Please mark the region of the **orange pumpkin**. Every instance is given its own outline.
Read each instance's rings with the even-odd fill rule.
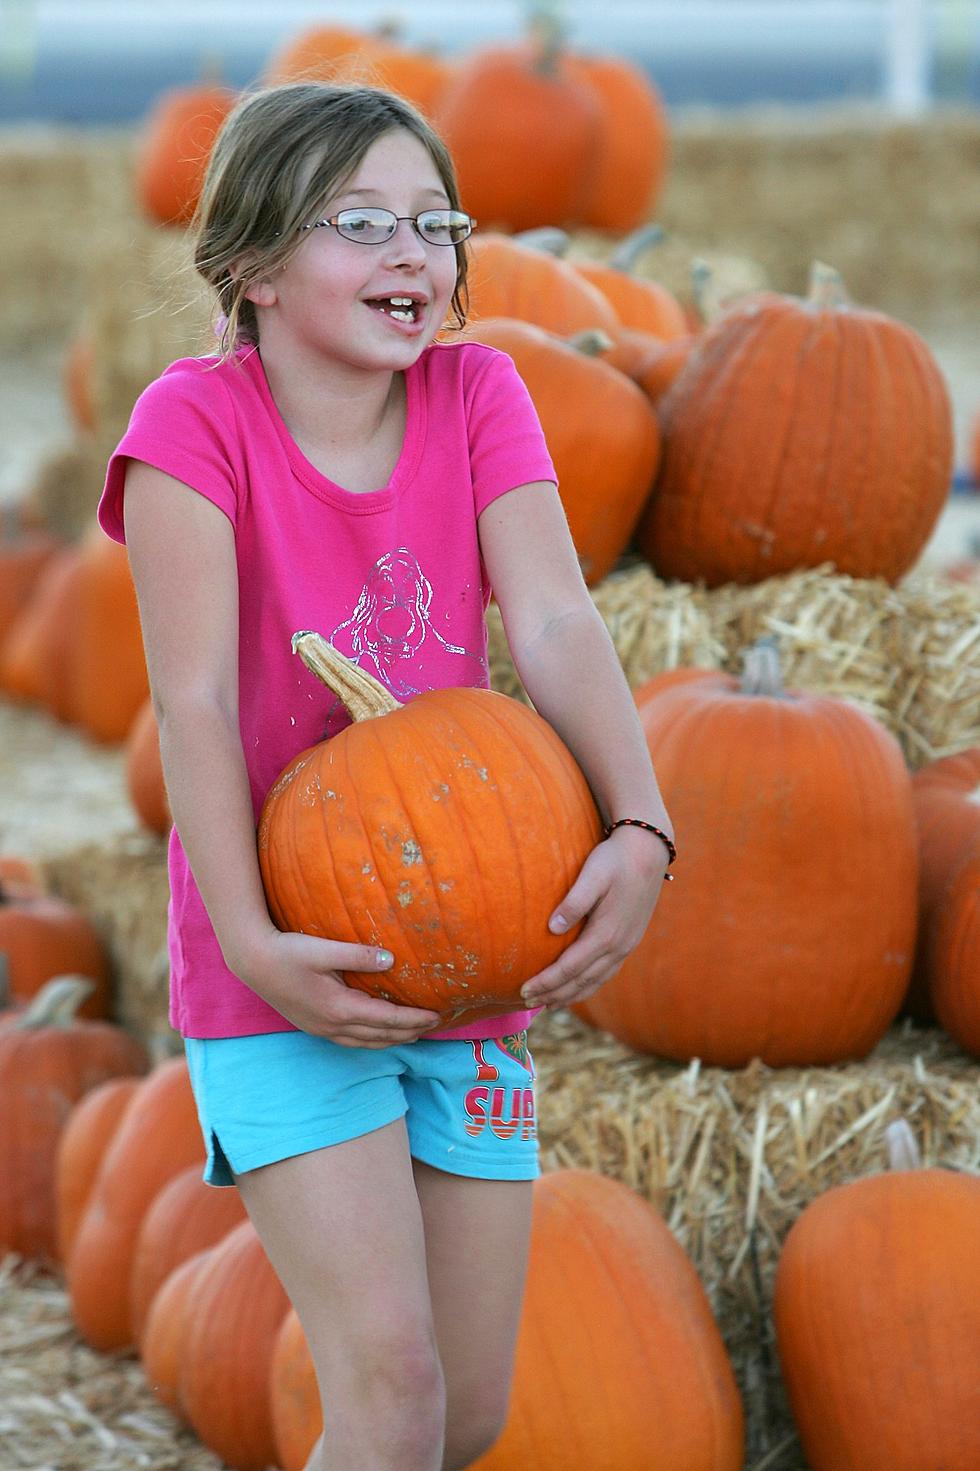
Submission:
[[[143,826],[163,837],[168,835],[173,824],[164,778],[160,753],[158,729],[152,702],[147,698],[134,721],[127,737],[125,774],[127,790],[133,807]]]
[[[93,380],[95,365],[95,344],[91,331],[79,330],[68,345],[63,364],[62,379],[64,398],[74,425],[82,432],[90,432],[96,428],[97,414]]]
[[[72,1109],[58,1143],[55,1162],[55,1185],[58,1257],[61,1262],[67,1262],[86,1205],[104,1156],[139,1085],[139,1076],[125,1076],[110,1079],[91,1089]]]
[[[205,1153],[185,1060],[181,1057],[159,1063],[142,1082],[111,1141],[92,1188],[66,1266],[71,1313],[81,1336],[94,1348],[105,1350],[132,1346],[133,1336],[129,1297],[129,1279],[141,1223],[158,1191],[175,1175],[193,1162],[203,1168]]]
[[[620,325],[617,315],[605,295],[570,264],[536,247],[495,232],[470,237],[470,261],[467,278],[468,318],[475,325],[489,318],[514,318],[535,324],[561,337],[596,328],[615,336]]]
[[[217,135],[236,100],[234,92],[222,86],[196,84],[168,89],[160,95],[143,125],[135,163],[134,188],[138,205],[149,219],[159,224],[184,226],[188,224],[197,206],[210,153]]]
[[[661,95],[649,76],[634,63],[622,56],[581,54],[566,53],[568,67],[598,101],[600,114],[595,149],[576,223],[608,231],[629,231],[652,217],[658,208],[669,160],[669,122]]]
[[[94,525],[79,546],[81,570],[71,614],[72,624],[68,673],[68,718],[94,740],[105,743],[123,743],[149,693],[139,614],[126,548],[104,535],[99,527]]]
[[[467,336],[504,351],[511,357],[534,402],[556,470],[560,494],[585,579],[591,586],[606,576],[627,547],[653,486],[660,452],[660,438],[654,411],[641,389],[601,358],[592,356],[530,324],[512,319],[489,319],[467,329]]]
[[[0,1232],[0,1253],[11,1252],[53,1264],[57,1259],[56,1151],[73,1106],[91,1089],[118,1075],[142,1072],[149,1065],[144,1047],[111,1022],[78,1020],[76,1011],[90,984],[85,977],[66,976],[51,980],[26,1009],[9,1015],[0,1028]]]
[[[69,546],[55,554],[41,572],[33,594],[14,621],[0,645],[0,688],[13,699],[41,705],[57,720],[67,721],[70,707],[69,674],[69,651],[74,629],[74,612],[83,577],[82,553],[78,546]]]
[[[289,39],[267,67],[266,80],[269,85],[298,81],[350,81],[390,91],[408,101],[427,117],[433,117],[437,111],[451,75],[451,64],[434,53],[405,47],[383,29],[379,33],[371,34],[340,26],[312,26]]]
[[[594,166],[601,111],[594,93],[569,67],[555,37],[541,33],[515,45],[478,47],[458,63],[435,119],[453,157],[465,207],[488,227],[521,230],[537,226],[573,223],[580,217],[584,202],[586,180]]]
[[[920,870],[918,911],[919,919],[915,964],[905,1008],[918,1020],[928,1022],[935,1018],[931,997],[935,936],[947,906],[947,892],[956,872],[980,841],[980,746],[925,763],[911,777],[919,842]]]
[[[980,841],[978,837],[946,887],[930,940],[927,960],[931,1002],[937,1021],[963,1049],[980,1058]]]
[[[180,1375],[190,1318],[196,1304],[198,1284],[205,1280],[214,1248],[206,1248],[194,1254],[172,1270],[157,1290],[149,1307],[139,1347],[140,1357],[148,1386],[155,1396],[178,1418],[187,1421],[180,1397]]]
[[[823,1192],[803,1210],[784,1241],[775,1279],[774,1313],[782,1371],[809,1468],[816,1471],[911,1471],[942,1467],[944,1471],[974,1471],[980,1460],[980,1177],[941,1168],[901,1168],[843,1183]]]
[[[586,259],[577,260],[573,264],[580,274],[599,288],[608,299],[623,326],[666,341],[690,336],[688,322],[682,306],[669,290],[655,280],[635,274],[636,261],[649,245],[660,239],[663,233],[659,226],[650,225],[636,231],[620,244],[607,263]]]
[[[617,331],[609,349],[604,355],[604,361],[626,375],[639,386],[654,405],[658,405],[683,370],[697,340],[696,334],[692,333],[666,341],[645,332],[624,328]]]
[[[265,1471],[276,1459],[271,1408],[270,1369],[276,1337],[291,1304],[266,1255],[254,1227],[248,1219],[228,1233],[212,1250],[205,1270],[195,1278],[195,1290],[185,1319],[186,1331],[179,1372],[178,1399],[184,1414],[201,1440],[235,1471]]]
[[[898,1011],[911,971],[916,923],[917,852],[910,777],[896,739],[878,723],[847,701],[782,689],[775,652],[763,642],[748,655],[742,680],[722,672],[687,669],[656,676],[634,695],[668,808],[679,836],[678,881],[658,906],[643,939],[614,978],[576,1009],[581,1016],[639,1050],[686,1061],[696,1057],[710,1065],[741,1068],[757,1057],[771,1066],[825,1064],[864,1056],[875,1046]]]
[[[773,575],[829,562],[854,577],[897,580],[917,559],[947,501],[952,465],[951,409],[944,378],[927,346],[913,330],[882,314],[850,306],[835,273],[816,267],[807,300],[766,292],[740,299],[704,330],[660,409],[665,446],[657,486],[638,533],[639,546],[661,576],[715,586],[728,581],[752,583]]]
[[[0,515],[2,534],[0,541],[0,642],[4,638],[32,596],[44,568],[48,565],[60,546],[55,537],[41,528],[26,526],[16,517]]]
[[[488,689],[456,688],[424,692],[402,707],[379,682],[338,653],[315,633],[301,633],[292,640],[307,666],[343,700],[355,723],[296,757],[276,781],[264,804],[258,831],[259,861],[271,914],[281,929],[387,948],[395,955],[394,967],[383,973],[345,973],[347,984],[396,1002],[435,1009],[448,1027],[524,1008],[519,987],[561,953],[574,935],[552,936],[546,925],[602,831],[586,778],[550,726],[530,708]]]
[[[29,1001],[48,981],[61,974],[82,974],[92,982],[90,991],[80,1006],[79,1015],[86,1019],[106,1018],[112,1008],[109,958],[100,935],[85,913],[67,901],[46,893],[9,893],[0,883],[0,955],[5,961],[7,983],[12,1001]]]
[[[140,1346],[148,1313],[155,1295],[171,1272],[184,1261],[218,1242],[245,1218],[245,1209],[237,1188],[214,1188],[204,1182],[200,1166],[194,1163],[178,1173],[163,1186],[152,1201],[140,1225],[131,1268],[129,1288],[130,1316],[135,1342]]]
[[[509,1413],[503,1433],[491,1451],[474,1463],[470,1471],[566,1471],[572,1467],[600,1471],[642,1467],[647,1471],[739,1471],[743,1463],[743,1413],[732,1369],[697,1271],[654,1208],[621,1182],[582,1170],[558,1170],[535,1180],[530,1256]],[[282,1325],[271,1367],[272,1405],[279,1462],[286,1471],[300,1471],[322,1427],[315,1377],[298,1320],[291,1314]]]

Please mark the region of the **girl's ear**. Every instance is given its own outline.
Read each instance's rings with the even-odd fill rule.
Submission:
[[[246,288],[243,294],[245,298],[255,305],[265,307],[274,305],[277,299],[275,287],[270,279],[259,279]]]

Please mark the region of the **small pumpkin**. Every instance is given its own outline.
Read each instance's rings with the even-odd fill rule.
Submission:
[[[619,244],[607,262],[580,259],[573,262],[576,270],[602,291],[609,301],[623,326],[665,341],[688,337],[690,333],[687,317],[680,303],[668,289],[653,279],[638,276],[635,271],[638,258],[664,234],[659,226],[651,224],[633,232]]]
[[[737,1471],[743,1466],[744,1416],[732,1368],[696,1269],[655,1209],[621,1182],[584,1170],[562,1169],[535,1180],[529,1262],[509,1412],[503,1432],[491,1451],[474,1463],[471,1471],[567,1471],[571,1467],[602,1471],[644,1467],[645,1471]],[[299,1322],[290,1315],[283,1321],[272,1362],[271,1393],[279,1463],[288,1471],[300,1471],[323,1425],[314,1374]]]
[[[592,586],[608,574],[628,544],[652,489],[660,455],[660,436],[654,411],[641,389],[578,339],[565,342],[528,323],[511,319],[492,319],[475,323],[466,335],[509,354],[534,402],[557,473],[560,494],[585,581]]]
[[[79,1020],[77,1008],[92,985],[86,977],[64,976],[51,980],[24,1010],[7,1014],[0,1032],[0,1250],[49,1263],[57,1261],[56,1155],[58,1143],[74,1106],[87,1092],[110,1078],[144,1071],[149,1063],[144,1047],[111,1022]]]
[[[340,654],[315,633],[303,632],[292,640],[307,667],[343,700],[354,722],[330,739],[301,753],[286,767],[266,798],[258,827],[258,855],[270,912],[280,929],[387,948],[396,956],[393,968],[381,974],[345,973],[347,984],[395,1002],[435,1009],[446,1027],[525,1008],[519,987],[561,953],[578,931],[552,936],[546,923],[601,834],[598,813],[583,774],[552,728],[528,706],[487,689],[459,688],[425,691],[402,707],[378,681]]]
[[[253,1225],[246,1219],[212,1248],[205,1270],[196,1276],[193,1299],[188,1305],[177,1392],[179,1405],[200,1439],[235,1471],[264,1471],[276,1461],[271,1404],[270,1369],[277,1335],[290,1306],[286,1292],[268,1259]]]
[[[55,977],[64,974],[82,974],[92,982],[91,987],[79,1006],[79,1016],[88,1019],[106,1018],[111,1010],[110,959],[101,937],[88,916],[76,906],[52,894],[10,889],[0,879],[0,957],[4,959],[10,999],[15,1002],[27,1002]]]
[[[55,1186],[58,1256],[62,1263],[67,1261],[83,1214],[104,1156],[139,1085],[140,1076],[122,1076],[109,1079],[88,1091],[72,1109],[58,1142],[55,1161]]]
[[[963,1049],[980,1058],[980,841],[978,837],[954,873],[943,895],[943,901],[929,939],[927,964],[931,1002],[937,1021]]]
[[[197,206],[209,158],[216,136],[235,103],[235,92],[225,87],[204,82],[167,89],[160,94],[143,124],[135,162],[134,186],[137,203],[146,217],[158,224],[184,226],[188,224]]]
[[[152,702],[148,697],[134,720],[126,740],[125,781],[131,804],[143,826],[161,836],[168,835],[172,826],[172,816],[165,784],[160,752],[158,728]]]
[[[80,726],[89,737],[103,744],[124,742],[138,713],[150,693],[136,595],[125,546],[110,539],[94,524],[80,543],[81,573],[75,596],[68,662],[69,722]]]
[[[852,306],[835,271],[816,265],[806,300],[773,292],[754,293],[735,302],[704,330],[672,388],[659,404],[664,449],[657,484],[638,532],[638,545],[660,576],[716,586],[726,582],[753,583],[780,573],[830,563],[842,574],[895,581],[914,565],[949,497],[953,452],[951,405],[943,375],[925,342],[911,329],[884,314]]]
[[[45,529],[24,524],[21,516],[0,510],[0,622],[0,643],[31,598],[41,574],[62,544]]]
[[[901,1154],[908,1125],[890,1125],[891,1169],[828,1188],[804,1208],[785,1238],[776,1271],[773,1306],[781,1368],[809,1467],[817,1471],[915,1471],[931,1466],[948,1471],[975,1471],[980,1458],[980,1177],[947,1169],[920,1167],[917,1152]]]
[[[15,700],[38,704],[58,720],[68,721],[71,702],[69,684],[70,650],[74,629],[74,614],[84,574],[81,549],[71,544],[55,554],[43,568],[30,598],[13,621],[0,645],[0,689]]]
[[[604,294],[569,263],[525,240],[491,231],[470,237],[470,261],[467,278],[468,320],[478,325],[489,318],[514,318],[531,323],[562,337],[582,331],[599,329],[614,337],[620,325],[616,312]]]
[[[744,1067],[757,1057],[772,1067],[826,1064],[865,1056],[881,1039],[900,1007],[911,969],[916,928],[917,848],[910,776],[897,741],[884,727],[846,700],[785,689],[773,641],[761,640],[746,654],[743,676],[688,668],[657,675],[634,694],[668,809],[682,840],[677,882],[657,909],[640,943],[602,990],[574,1008],[579,1015],[641,1051],[723,1067]]]
[[[159,1190],[175,1175],[193,1162],[203,1169],[205,1153],[185,1059],[179,1056],[157,1064],[141,1083],[107,1149],[85,1207],[66,1265],[71,1314],[82,1337],[93,1347],[102,1351],[132,1346],[134,1339],[129,1296],[129,1280],[140,1228],[145,1215]]]
[[[212,1187],[204,1182],[199,1165],[193,1163],[167,1182],[154,1197],[140,1225],[131,1267],[129,1289],[130,1315],[135,1343],[140,1345],[149,1310],[156,1293],[172,1271],[188,1258],[217,1243],[245,1218],[245,1208],[237,1189]]]

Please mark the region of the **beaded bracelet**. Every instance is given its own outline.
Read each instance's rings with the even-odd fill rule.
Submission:
[[[668,852],[668,867],[673,864],[677,856],[675,846],[671,838],[660,828],[644,820],[626,817],[610,823],[604,830],[604,838],[608,838],[615,829],[624,826],[635,826],[652,833],[664,843]],[[674,876],[665,872],[664,881],[673,881]]]

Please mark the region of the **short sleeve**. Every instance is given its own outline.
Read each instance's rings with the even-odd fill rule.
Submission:
[[[528,391],[511,358],[499,350],[483,348],[488,357],[474,377],[468,392],[467,417],[474,499],[477,517],[498,496],[521,485],[539,481],[558,482],[537,413]]]
[[[111,457],[97,515],[102,529],[115,540],[124,542],[123,495],[127,461],[137,458],[176,478],[216,504],[236,524],[240,478],[239,450],[229,392],[205,360],[189,359],[176,363],[145,389],[135,404],[126,432]]]

